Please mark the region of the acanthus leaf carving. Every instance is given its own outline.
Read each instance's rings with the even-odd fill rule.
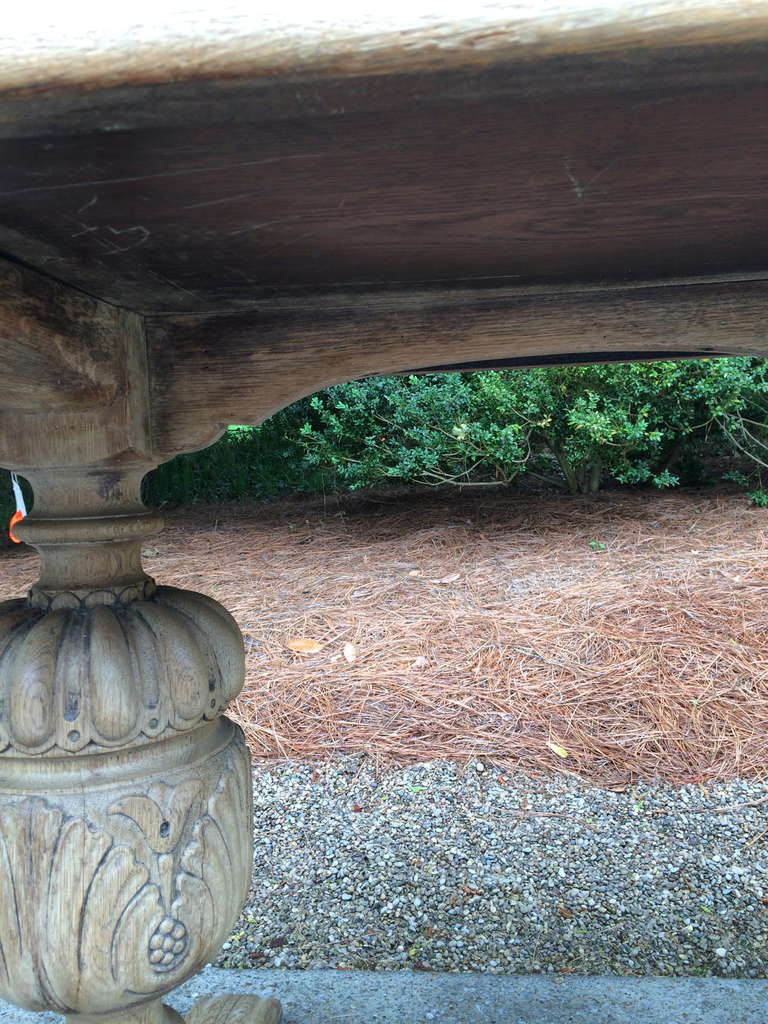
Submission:
[[[198,769],[181,769],[178,782],[155,781],[143,792],[116,793],[108,802],[75,794],[54,804],[39,796],[19,798],[0,795],[0,996],[33,1010],[96,1014],[134,1005],[172,989],[214,955],[240,911],[250,879],[251,825],[247,797],[250,777],[247,754],[241,732],[226,722],[231,740]]]
[[[146,867],[138,863],[130,849],[115,844],[111,836],[80,819],[70,818],[41,798],[33,797],[4,808],[0,820],[0,906],[5,907],[0,934],[0,993],[30,1010],[51,1009],[65,1013],[74,1011],[85,996],[92,1007],[103,1010],[113,1007],[115,984],[125,984],[129,979],[121,976],[132,962],[115,955],[113,940],[118,924],[142,931],[153,928],[160,908]]]
[[[251,780],[247,754],[241,749],[232,755],[245,761],[246,771],[233,769],[222,776],[216,790],[209,798],[207,812],[194,824],[191,841],[187,844],[180,861],[182,871],[178,879],[178,896],[173,905],[173,913],[182,920],[196,922],[189,932],[205,944],[196,954],[209,958],[227,938],[227,913],[222,914],[221,901],[226,900],[229,916],[236,917],[247,897],[250,881],[252,857],[252,831],[250,826],[252,811]],[[229,884],[221,886],[224,878]]]
[[[154,783],[149,787],[147,795],[134,795],[122,798],[111,805],[107,812],[112,815],[120,814],[132,820],[144,834],[152,850],[159,854],[166,854],[177,847],[193,808],[201,793],[201,782],[196,779],[188,779],[175,786],[170,786],[164,783]]]

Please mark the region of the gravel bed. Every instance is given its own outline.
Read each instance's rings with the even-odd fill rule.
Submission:
[[[249,902],[217,965],[229,967],[347,968],[584,974],[765,976],[768,959],[768,784],[744,781],[678,788],[640,783],[619,793],[595,788],[565,774],[543,780],[505,773],[479,760],[463,767],[437,761],[378,773],[367,759],[341,757],[330,763],[273,765],[255,770],[255,835],[254,886]]]

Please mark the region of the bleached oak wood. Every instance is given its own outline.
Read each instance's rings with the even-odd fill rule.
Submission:
[[[747,0],[573,1],[520,5],[337,4],[310,10],[296,2],[206,8],[140,0],[124,10],[63,6],[45,17],[33,5],[6,12],[0,46],[0,464],[23,472],[35,489],[35,510],[16,532],[42,552],[41,578],[25,598],[0,607],[0,994],[24,1006],[65,1012],[69,1024],[178,1024],[161,997],[211,958],[234,920],[250,878],[250,777],[241,735],[220,713],[243,684],[243,643],[231,618],[209,598],[156,585],[141,566],[141,545],[162,523],[139,499],[142,475],[165,458],[209,444],[230,422],[258,422],[281,406],[328,384],[373,373],[664,355],[765,354],[768,283],[768,10]],[[226,997],[196,1006],[189,1024],[276,1024],[280,1007],[251,997]]]
[[[238,916],[251,882],[251,768],[242,732],[220,714],[242,687],[244,675],[243,641],[232,617],[209,597],[156,585],[141,569],[140,546],[146,534],[146,518],[130,497],[117,509],[113,497],[101,518],[43,518],[34,513],[18,528],[46,557],[45,585],[35,585],[28,598],[0,605],[0,995],[30,1010],[52,1010],[91,1024],[171,1024],[181,1018],[159,1002],[162,995],[195,973],[216,954]],[[253,1020],[263,1020],[264,1004],[252,998]],[[44,493],[46,473],[35,478]]]
[[[156,515],[142,511],[138,495],[125,488],[126,478],[115,472],[116,487],[104,489],[108,470],[91,467],[95,489],[87,484],[87,466],[79,471],[26,470],[43,500],[18,530],[43,553],[43,576],[26,598],[0,605],[0,996],[32,1010],[52,1010],[91,1024],[170,1024],[181,1019],[158,1000],[214,957],[238,916],[251,882],[251,783],[249,758],[241,730],[220,715],[244,684],[243,640],[232,617],[208,596],[157,586],[141,569],[141,543],[161,525]],[[89,515],[75,515],[80,492]],[[263,1005],[253,998],[255,1021]],[[48,480],[55,497],[45,502]]]
[[[282,1013],[279,1001],[272,999],[262,999],[254,1001],[252,997],[239,995],[230,995],[219,997],[204,997],[197,1002],[188,1019],[188,1024],[281,1024]]]
[[[241,731],[224,718],[193,733],[114,757],[92,748],[64,772],[54,760],[9,759],[0,761],[0,950],[0,995],[28,1009],[92,1016],[137,1008],[186,980],[216,954],[236,919],[249,888],[251,865],[250,783],[249,760]],[[178,672],[181,666],[170,661],[165,669]]]
[[[251,883],[252,841],[250,763],[242,732],[221,714],[244,685],[243,638],[230,614],[208,596],[157,585],[141,568],[141,545],[162,527],[162,518],[140,503],[140,478],[159,460],[152,454],[144,325],[139,317],[66,289],[28,270],[0,267],[0,342],[5,374],[0,394],[0,462],[17,466],[35,486],[35,509],[18,527],[18,536],[37,547],[42,556],[41,577],[25,598],[0,604],[0,996],[28,1009],[56,1011],[81,1024],[174,1024],[182,1019],[161,998],[215,956],[239,914]],[[239,1020],[251,1006],[253,1021],[278,1019],[254,996],[238,1006]]]
[[[148,384],[144,330],[140,317],[65,287],[40,274],[0,260],[0,352],[3,356],[0,377],[0,448],[7,468],[33,465],[41,469],[109,465],[116,470],[151,463],[147,390]]]
[[[374,374],[488,365],[534,365],[570,356],[587,362],[594,359],[768,354],[768,281],[705,281],[668,284],[636,282],[633,286],[534,289],[494,288],[423,292],[369,292],[267,302],[254,310],[209,317],[186,316],[146,318],[152,381],[153,443],[164,455],[210,444],[231,423],[256,423],[298,398],[335,383]]]
[[[431,71],[449,66],[477,66],[504,59],[530,60],[560,54],[638,47],[723,45],[767,36],[768,14],[763,4],[740,0],[591,0],[546,0],[534,4],[483,2],[468,7],[465,3],[379,2],[362,5],[336,1],[314,9],[303,0],[258,5],[228,2],[217,6],[140,1],[125,9],[109,9],[96,21],[85,7],[14,10],[0,45],[0,88],[20,90],[39,85],[41,77],[61,86],[103,87],[129,83],[265,74],[290,69],[302,77],[344,73],[392,74],[404,68]]]
[[[768,159],[768,16],[765,5],[744,0],[626,3],[550,2],[513,6],[340,6],[234,5],[215,12],[196,6],[141,5],[93,19],[65,8],[41,22],[36,8],[14,10],[0,42],[0,138],[0,250],[104,301],[141,313],[238,311],[287,292],[384,287],[420,290],[477,284],[548,285],[753,272],[768,264],[768,206],[763,178]]]
[[[35,587],[29,599],[0,603],[0,753],[57,755],[89,749],[112,749],[145,744],[148,738],[165,738],[196,729],[202,722],[215,719],[237,694],[243,671],[242,642],[236,625],[222,607],[203,595],[155,585],[150,579],[143,585],[132,584],[99,589],[42,592]]]

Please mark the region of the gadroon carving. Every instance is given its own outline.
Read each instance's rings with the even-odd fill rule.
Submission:
[[[250,880],[252,850],[250,772],[242,734],[231,725],[233,740],[208,763],[190,772],[185,769],[178,783],[154,782],[143,792],[109,792],[88,797],[85,816],[71,813],[79,801],[73,794],[54,803],[40,797],[0,796],[0,996],[32,1010],[95,1014],[126,1008],[171,990],[215,955],[240,912]]]
[[[244,675],[243,641],[232,616],[218,603],[202,594],[161,586],[147,599],[88,606],[81,600],[48,612],[21,599],[0,604],[0,753],[33,755],[65,751],[74,753],[125,746],[142,738],[162,737],[168,731],[184,732],[219,715],[242,687]]]

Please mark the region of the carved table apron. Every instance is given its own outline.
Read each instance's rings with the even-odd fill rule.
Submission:
[[[141,478],[165,459],[212,444],[229,423],[256,423],[293,400],[333,383],[376,373],[694,355],[765,354],[768,281],[768,9],[745,0],[626,3],[571,1],[509,10],[492,3],[449,18],[383,6],[367,15],[324,9],[296,24],[286,7],[230,6],[219,16],[164,10],[110,15],[106,29],[67,9],[49,26],[24,9],[0,44],[0,462],[26,476],[34,490],[34,510],[16,532],[41,553],[41,577],[29,594],[0,606],[0,996],[29,1009],[58,1011],[72,1021],[162,1024],[180,1019],[161,998],[212,959],[235,922],[251,881],[250,766],[241,731],[222,714],[244,682],[243,642],[230,614],[208,597],[155,584],[141,569],[141,547],[162,523],[140,500]],[[250,996],[198,1002],[190,1022],[277,1022],[279,1004]]]

